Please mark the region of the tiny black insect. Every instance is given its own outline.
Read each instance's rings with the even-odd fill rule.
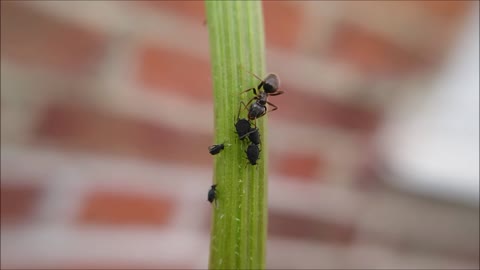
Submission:
[[[239,117],[241,109],[241,107],[240,106],[239,111],[237,117],[237,121],[235,124],[236,132],[238,135],[240,140],[242,140],[246,138],[249,133],[251,128],[250,126],[250,122],[246,119],[244,118],[240,119]]]
[[[260,150],[258,146],[252,143],[252,144],[249,145],[246,151],[247,157],[251,165],[256,165],[259,158]]]
[[[250,88],[241,92],[242,93],[247,92],[253,90],[255,96],[249,100],[247,104],[243,104],[248,111],[248,116],[249,120],[254,120],[261,117],[267,113],[267,109],[266,104],[268,104],[274,108],[270,111],[274,111],[278,109],[278,107],[272,103],[267,100],[269,96],[274,96],[279,95],[285,93],[282,91],[278,91],[280,83],[277,75],[272,73],[267,75],[265,79],[263,80],[251,72],[247,71],[249,73],[254,76],[261,81],[257,88]],[[249,107],[247,106],[255,100],[255,102]],[[259,90],[263,88],[263,92]]]
[[[210,203],[214,202],[214,201],[216,198],[216,187],[217,185],[215,184],[211,186],[211,188],[208,193],[208,200]]]
[[[215,155],[221,152],[224,148],[224,144],[214,144],[216,145],[212,145],[208,147],[209,152],[211,155]]]
[[[251,129],[248,135],[249,140],[253,143],[253,144],[258,145],[261,143],[260,137],[260,133],[258,128],[251,128]]]

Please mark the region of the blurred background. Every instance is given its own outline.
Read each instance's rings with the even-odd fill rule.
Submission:
[[[269,227],[267,265],[270,269],[328,268],[397,269],[479,269],[479,14],[477,1],[264,1],[268,71],[279,74],[285,94],[274,98],[280,109],[269,116]],[[213,111],[208,39],[203,1],[1,1],[1,268],[161,268],[206,269],[208,259],[211,206],[205,199],[211,182],[213,159],[206,150],[213,141]]]

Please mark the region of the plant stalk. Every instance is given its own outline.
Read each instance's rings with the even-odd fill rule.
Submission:
[[[225,143],[226,147],[222,152],[214,157],[214,182],[217,186],[217,197],[216,204],[212,205],[213,216],[210,246],[209,269],[265,269],[267,221],[267,132],[266,128],[267,116],[257,119],[256,123],[261,135],[260,157],[256,166],[249,165],[245,151],[248,145],[248,138],[241,142],[234,130],[241,101],[248,102],[253,96],[253,92],[241,93],[245,89],[257,86],[261,82],[246,71],[254,73],[261,77],[265,77],[265,49],[262,5],[260,1],[207,1],[206,5],[214,94],[214,144]],[[247,110],[242,110],[239,118],[246,118]]]

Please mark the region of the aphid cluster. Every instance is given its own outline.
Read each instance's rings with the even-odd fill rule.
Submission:
[[[253,90],[255,96],[254,96],[245,104],[242,100],[241,102],[234,127],[240,141],[243,141],[248,138],[249,143],[245,152],[249,163],[252,165],[256,165],[260,155],[261,136],[259,130],[256,125],[256,120],[270,112],[277,110],[279,107],[268,101],[268,97],[283,94],[284,92],[278,90],[280,84],[278,76],[274,74],[268,74],[263,80],[254,74],[249,72],[253,76],[260,80],[260,84],[256,87],[250,88],[241,92],[242,93],[248,92]],[[224,148],[224,144],[216,144],[208,147],[209,153],[213,155],[219,154]],[[208,200],[211,204],[216,198],[216,184],[211,186],[211,188],[208,193]],[[247,118],[240,118],[240,114],[242,109],[247,111]],[[269,110],[267,108],[267,104],[273,107],[273,109]]]
[[[246,105],[242,100],[241,104],[248,112],[247,116],[250,121],[254,120],[254,127],[250,127],[248,135],[250,142],[246,151],[248,161],[252,165],[256,165],[259,157],[260,151],[259,145],[261,144],[260,135],[258,128],[256,128],[256,120],[269,112],[277,110],[279,107],[268,101],[268,97],[283,94],[284,92],[278,90],[280,83],[277,75],[273,74],[268,74],[264,80],[260,79],[257,75],[248,72],[261,81],[259,85],[255,88],[250,88],[241,92],[243,93],[248,92],[253,90],[255,96],[250,99]],[[273,109],[269,111],[267,109],[267,104],[273,107]]]

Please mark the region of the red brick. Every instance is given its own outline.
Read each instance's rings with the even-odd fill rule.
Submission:
[[[65,21],[42,14],[36,11],[12,1],[1,1],[1,37],[2,43],[1,52],[1,56],[7,58],[20,64],[36,67],[46,67],[65,72],[85,72],[93,69],[104,52],[105,46],[105,37],[99,33],[92,32]]]
[[[137,77],[141,85],[154,91],[175,91],[175,94],[180,95],[194,99],[207,100],[213,100],[213,94],[209,62],[189,56],[181,52],[151,45],[146,45],[139,49],[139,67],[137,71]]]
[[[296,45],[302,25],[302,8],[301,3],[274,1],[263,1],[263,8],[265,24],[266,46],[270,47],[288,49],[292,49]]]
[[[309,181],[313,180],[317,176],[317,172],[321,172],[327,166],[326,161],[321,160],[317,155],[310,155],[302,153],[289,152],[285,153],[282,153],[282,155],[273,155],[278,157],[275,163],[271,162],[275,171],[284,175],[288,176],[304,181]]]
[[[181,1],[178,0],[174,1],[135,1],[135,4],[146,7],[146,8],[150,8],[167,11],[167,12],[176,14],[193,19],[197,20],[202,21],[206,18],[205,5],[204,1]]]
[[[80,224],[93,224],[116,225],[164,225],[168,223],[174,211],[173,201],[169,198],[155,197],[150,197],[146,195],[139,194],[101,191],[95,191],[87,196],[85,203],[80,212],[77,222]]]
[[[34,213],[35,208],[38,204],[43,192],[39,186],[28,185],[16,186],[1,183],[3,184],[0,186],[1,216],[1,223],[6,224],[10,223],[15,224],[28,222]]]
[[[378,110],[364,108],[354,105],[335,101],[320,95],[309,94],[310,90],[303,90],[299,89],[294,85],[289,85],[284,83],[281,88],[288,93],[280,96],[270,98],[271,102],[279,106],[279,109],[269,114],[269,118],[273,121],[277,119],[292,121],[299,123],[314,125],[322,127],[332,127],[345,130],[350,132],[353,131],[368,134],[376,130],[382,119],[382,112]]]
[[[466,1],[458,0],[452,0],[450,1],[442,0],[439,1],[413,1],[412,5],[413,4],[419,8],[423,9],[429,14],[442,19],[448,22],[452,22],[453,20],[457,20],[463,17],[469,9],[474,7],[475,1],[470,0]]]
[[[343,245],[347,245],[353,242],[355,234],[355,230],[352,224],[337,224],[326,221],[319,220],[304,216],[288,214],[275,211],[269,211],[269,215],[268,230],[269,236],[273,236],[288,237],[298,239],[303,239],[311,241],[316,240],[328,243],[334,243]]]
[[[334,33],[332,42],[329,46],[328,53],[332,59],[349,63],[357,70],[365,75],[378,76],[398,76],[410,74],[431,65],[431,59],[425,59],[413,52],[408,51],[402,48],[397,44],[376,33],[370,32],[356,25],[349,23],[341,23]]]
[[[134,157],[157,161],[176,162],[181,164],[196,165],[194,164],[209,165],[213,164],[211,158],[206,151],[206,147],[212,143],[212,135],[202,135],[192,131],[191,133],[172,129],[173,128],[157,125],[149,122],[126,118],[99,111],[95,108],[77,104],[53,104],[41,115],[39,123],[35,130],[35,138],[32,144],[50,144],[69,149],[122,156]]]

